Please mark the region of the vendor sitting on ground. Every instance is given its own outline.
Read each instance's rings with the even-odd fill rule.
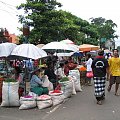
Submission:
[[[43,94],[48,94],[48,88],[44,87],[42,87],[43,81],[42,83],[42,79],[39,77],[40,71],[40,69],[36,69],[33,73],[30,83],[30,89],[31,87],[30,91],[33,92],[39,96]]]

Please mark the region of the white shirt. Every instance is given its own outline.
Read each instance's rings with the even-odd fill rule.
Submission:
[[[59,77],[64,77],[65,76],[64,72],[64,68],[58,68],[55,72],[55,74],[61,76]]]
[[[92,71],[91,64],[92,66],[92,60],[93,62],[92,58],[89,58],[87,62],[86,61],[87,71]]]

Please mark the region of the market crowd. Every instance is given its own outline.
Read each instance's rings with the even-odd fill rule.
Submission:
[[[115,96],[119,96],[118,90],[120,82],[120,60],[117,48],[112,51],[113,52],[112,57],[108,58],[105,57],[104,50],[100,50],[98,51],[98,55],[93,58],[91,54],[89,53],[85,55],[85,61],[82,61],[82,58],[77,60],[72,57],[62,57],[54,56],[53,54],[49,54],[49,57],[42,60],[41,61],[42,65],[39,66],[39,60],[34,60],[36,61],[30,60],[20,61],[16,60],[10,62],[10,66],[14,67],[15,68],[11,70],[11,75],[10,73],[9,78],[12,78],[18,80],[20,85],[19,86],[19,95],[21,96],[27,93],[24,93],[24,84],[23,84],[26,80],[27,79],[30,83],[30,91],[34,93],[39,96],[41,95],[48,94],[50,89],[56,90],[60,90],[61,88],[59,81],[63,78],[68,77],[69,75],[70,70],[75,70],[73,69],[79,70],[81,79],[80,81],[82,85],[94,86],[94,94],[96,98],[98,106],[103,104],[103,100],[105,100],[105,92],[106,80],[110,81],[107,89],[109,93],[111,89],[113,84],[115,84]],[[45,79],[49,80],[50,84],[49,88],[44,85]],[[3,73],[0,74],[3,75]]]

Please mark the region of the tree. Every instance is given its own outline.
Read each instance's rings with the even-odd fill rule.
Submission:
[[[102,24],[106,21],[103,19],[93,19],[93,23],[91,24],[87,21],[81,19],[76,16],[71,14],[71,13],[61,10],[56,10],[56,7],[61,7],[61,3],[57,2],[55,1],[57,0],[27,0],[25,4],[22,4],[16,8],[19,9],[24,9],[25,14],[23,15],[19,15],[19,22],[23,23],[21,24],[26,24],[32,28],[32,29],[29,36],[29,42],[34,44],[38,44],[42,43],[45,44],[52,41],[58,41],[63,40],[68,38],[69,39],[73,41],[77,44],[89,43],[93,44],[98,45],[98,39],[100,35],[100,30],[102,29],[97,29],[102,26]],[[20,36],[21,40],[21,44],[23,41],[23,35]],[[109,20],[108,24],[110,22]]]
[[[31,32],[30,37],[29,35],[30,41],[34,43],[35,41],[35,45],[39,39],[41,43],[46,43],[48,38],[51,33],[57,34],[57,30],[55,31],[51,31],[50,33],[50,30],[51,24],[49,24],[47,23],[51,21],[49,20],[54,21],[54,19],[53,17],[55,15],[55,18],[57,14],[55,14],[57,12],[55,11],[56,7],[60,7],[62,5],[59,3],[55,1],[57,0],[27,0],[25,4],[22,4],[16,8],[20,9],[24,9],[25,15],[19,15],[18,18],[19,16],[19,21],[23,24],[27,24],[29,26],[33,27],[33,30]],[[53,19],[48,18],[50,17],[53,18]],[[54,13],[53,15],[52,16],[53,11]],[[51,29],[53,30],[52,27]],[[53,22],[52,23],[53,25]]]
[[[45,44],[52,41],[59,41],[67,38],[73,41],[78,44],[81,44],[88,41],[85,40],[86,35],[92,37],[92,43],[96,43],[93,41],[96,41],[97,37],[97,33],[95,29],[96,28],[92,26],[94,25],[90,25],[89,22],[86,21],[81,19],[74,15],[68,12],[60,10],[56,10],[56,6],[60,7],[62,5],[54,0],[27,0],[25,4],[22,4],[16,8],[20,9],[24,9],[25,13],[25,15],[19,15],[19,20],[22,24],[26,24],[32,27],[29,38],[29,42],[34,43],[32,44],[37,44],[41,43]],[[20,37],[22,41],[23,40],[23,36],[21,35]],[[90,42],[89,40],[88,42]]]
[[[111,20],[107,20],[104,18],[100,17],[98,18],[91,18],[91,24],[96,26],[98,32],[99,38],[113,39],[119,37],[114,33],[117,32],[113,29],[118,26]]]
[[[114,38],[118,38],[118,36],[114,33],[117,32],[113,29],[116,29],[114,28],[118,26],[111,20],[106,20],[105,18],[99,17],[97,18],[91,18],[91,24],[96,26],[98,33],[100,43],[100,47],[105,47],[105,42],[108,40],[112,40],[114,43]]]

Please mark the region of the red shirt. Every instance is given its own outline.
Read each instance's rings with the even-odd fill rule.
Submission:
[[[69,68],[66,64],[64,67],[64,74],[67,75],[69,74]]]

